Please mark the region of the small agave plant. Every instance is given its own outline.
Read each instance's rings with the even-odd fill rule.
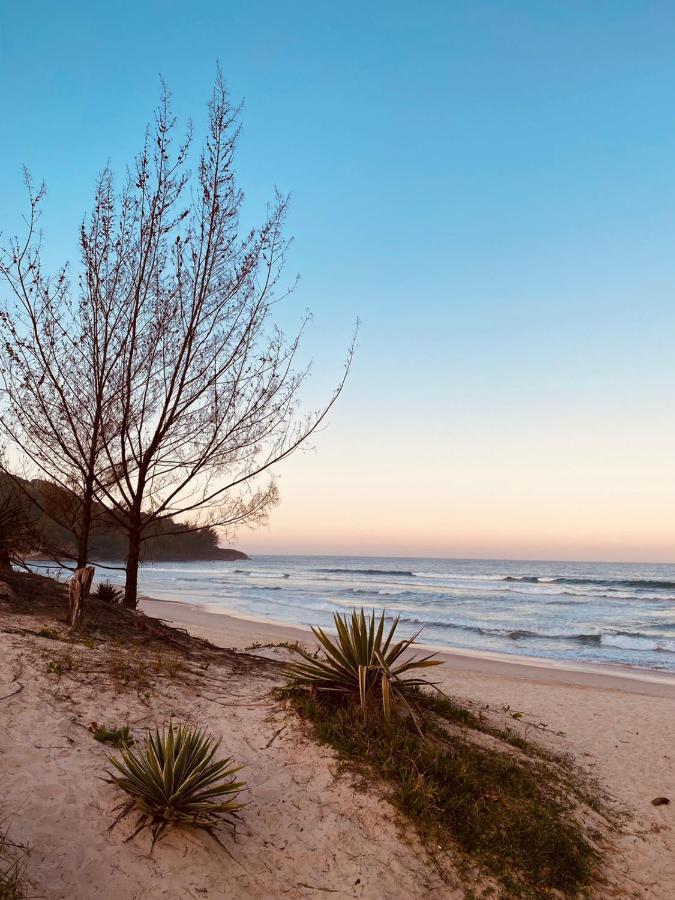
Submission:
[[[123,591],[117,588],[109,581],[99,582],[96,591],[92,594],[95,598],[104,602],[114,604],[121,604],[123,595]]]
[[[419,635],[419,631],[411,638],[397,641],[393,640],[400,618],[395,618],[385,635],[385,612],[376,622],[375,611],[368,618],[362,608],[359,613],[354,609],[350,616],[334,613],[334,622],[337,633],[337,642],[317,626],[312,626],[312,631],[319,642],[323,656],[316,657],[301,648],[294,649],[304,660],[287,666],[287,673],[293,683],[320,691],[358,695],[361,707],[366,710],[369,697],[380,694],[385,718],[390,719],[392,699],[400,698],[407,704],[406,695],[423,686],[431,686],[430,681],[418,676],[409,677],[408,673],[442,664],[440,660],[433,659],[434,653],[422,657],[404,656]]]
[[[233,824],[235,813],[243,806],[236,799],[246,784],[234,778],[241,767],[235,766],[231,757],[214,761],[220,743],[202,729],[183,724],[176,726],[171,724],[149,733],[143,745],[129,746],[122,750],[121,759],[109,758],[117,773],[109,773],[111,781],[130,797],[115,808],[120,811],[111,828],[135,809],[139,814],[136,830],[125,840],[130,840],[147,826],[152,834],[152,848],[170,826],[179,825],[204,829],[220,843],[213,829],[225,821]]]

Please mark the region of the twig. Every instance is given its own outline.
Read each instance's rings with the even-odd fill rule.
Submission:
[[[274,741],[279,734],[284,731],[287,725],[283,725],[276,731],[267,743],[262,749],[268,749]]]
[[[316,886],[308,884],[302,882],[298,882],[297,886],[306,888],[312,890],[316,890],[325,892],[336,893],[340,893],[344,891],[324,887]]]
[[[18,688],[14,691],[8,694],[1,697],[0,696],[0,701],[7,699],[17,694],[24,689],[24,685],[20,683],[17,684],[19,684]]]

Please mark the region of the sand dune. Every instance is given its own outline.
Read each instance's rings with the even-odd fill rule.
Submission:
[[[12,611],[0,600],[0,698],[0,735],[3,778],[0,805],[3,816],[11,819],[13,836],[33,846],[28,867],[36,895],[48,898],[238,898],[307,897],[408,898],[464,897],[463,888],[442,882],[413,833],[403,826],[387,803],[355,786],[349,777],[336,777],[332,753],[312,743],[268,694],[280,676],[269,664],[234,673],[232,661],[187,671],[179,680],[152,675],[149,684],[118,690],[102,663],[110,648],[73,645],[71,671],[48,672],[49,661],[63,656],[63,643],[25,632],[63,624]],[[605,885],[596,896],[663,898],[675,897],[674,805],[653,807],[654,796],[675,796],[674,752],[675,686],[670,679],[630,672],[584,671],[450,654],[443,683],[453,693],[490,706],[495,716],[508,719],[557,750],[567,750],[594,773],[629,816],[622,834],[614,836]],[[115,726],[128,721],[135,732],[172,717],[202,723],[223,739],[223,748],[245,765],[249,801],[235,839],[225,838],[231,857],[205,835],[172,831],[149,856],[149,841],[140,835],[125,845],[131,821],[107,831],[118,795],[101,779],[108,751],[86,730],[92,720]],[[224,647],[308,638],[305,631],[195,611],[178,604],[147,602],[144,608]],[[152,650],[115,650],[124,658],[151,659]],[[273,648],[255,652],[281,658],[287,651]]]

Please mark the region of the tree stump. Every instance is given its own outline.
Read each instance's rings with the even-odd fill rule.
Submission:
[[[87,567],[77,569],[69,582],[69,606],[67,624],[73,629],[78,629],[81,623],[84,609],[84,603],[89,593],[94,573],[94,566],[85,566]]]

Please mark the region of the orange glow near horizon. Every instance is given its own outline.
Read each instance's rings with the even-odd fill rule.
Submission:
[[[656,449],[674,445],[672,425],[663,423],[656,428],[623,428],[605,421],[602,431],[579,419],[574,430],[562,428],[549,432],[538,422],[538,428],[505,430],[498,438],[484,429],[448,438],[447,433],[400,435],[383,459],[382,446],[351,439],[343,416],[343,425],[329,430],[318,450],[289,460],[279,481],[281,504],[271,513],[268,524],[254,531],[241,530],[234,545],[252,553],[331,554],[675,562],[675,484],[670,457]]]

